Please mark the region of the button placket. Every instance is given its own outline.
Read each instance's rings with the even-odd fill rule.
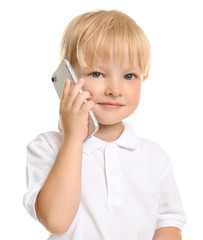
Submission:
[[[120,178],[119,173],[119,160],[116,152],[116,148],[112,145],[110,145],[110,144],[106,146],[105,153],[105,171],[106,175],[107,187],[108,201],[112,204],[117,204],[117,200],[121,201],[120,200],[122,196],[122,187]]]

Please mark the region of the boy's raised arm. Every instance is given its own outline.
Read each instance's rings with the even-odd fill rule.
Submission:
[[[71,92],[71,94],[69,93],[70,85],[70,81],[66,81],[60,106],[60,112],[63,140],[53,167],[37,197],[35,206],[37,215],[39,220],[50,232],[58,234],[66,232],[70,226],[77,212],[79,206],[81,194],[81,171],[83,147],[83,141],[86,137],[88,130],[88,113],[92,108],[94,104],[92,101],[83,102],[89,98],[89,92],[85,91],[81,93],[80,92],[84,84],[84,80],[79,80]]]
[[[63,142],[54,165],[41,190],[38,195],[36,202],[36,212],[40,222],[47,228],[47,230],[53,233],[60,234],[66,232],[73,220],[77,212],[80,201],[81,187],[81,173],[82,151],[82,143],[75,139],[71,138]]]

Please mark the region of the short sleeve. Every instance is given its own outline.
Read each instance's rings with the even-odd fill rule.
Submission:
[[[53,132],[49,132],[47,133],[41,134],[34,140],[28,144],[27,149],[27,161],[26,170],[27,188],[24,197],[23,202],[25,207],[28,212],[34,219],[38,220],[35,209],[35,203],[37,196],[43,185],[55,161],[57,154],[57,147],[54,146],[58,144],[53,144],[53,139],[57,138],[57,134]]]
[[[173,171],[170,159],[167,156],[167,160],[161,177],[160,194],[159,206],[158,210],[157,223],[156,229],[158,229],[164,227],[176,227],[181,230],[186,222],[186,216],[184,211],[183,208],[181,200],[177,187],[174,177]]]

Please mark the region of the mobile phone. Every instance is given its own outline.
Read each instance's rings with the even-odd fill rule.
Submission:
[[[68,79],[72,80],[72,83],[75,84],[78,80],[76,75],[71,65],[67,59],[63,59],[56,70],[53,74],[51,79],[57,93],[59,97],[59,99],[61,99],[63,91],[65,80]],[[86,139],[83,141],[85,142],[89,139],[96,133],[99,128],[99,125],[95,116],[92,110],[89,112],[88,121],[88,135]]]

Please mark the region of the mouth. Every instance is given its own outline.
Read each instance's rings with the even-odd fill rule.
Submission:
[[[105,102],[101,103],[98,103],[100,106],[106,109],[113,110],[114,109],[118,109],[124,106],[123,104],[115,102]]]

